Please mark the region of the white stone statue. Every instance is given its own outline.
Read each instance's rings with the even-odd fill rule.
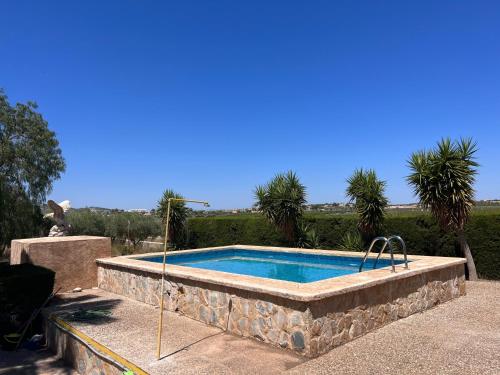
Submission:
[[[66,222],[64,213],[71,207],[70,202],[66,200],[58,204],[52,200],[48,200],[48,205],[53,212],[44,216],[47,217],[53,217],[56,223],[50,230],[48,237],[53,237],[66,236],[69,230],[69,226]]]

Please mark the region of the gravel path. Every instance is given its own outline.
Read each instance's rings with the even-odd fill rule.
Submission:
[[[157,312],[154,308],[131,300],[121,299],[115,310],[116,321],[99,327],[87,327],[93,330],[92,335],[110,346],[114,346],[133,359],[138,359],[130,351],[138,351],[143,367],[152,373],[189,374],[267,374],[271,373],[356,375],[373,374],[435,374],[500,375],[500,282],[467,282],[467,295],[423,312],[395,322],[335,349],[317,359],[307,360],[254,341],[224,334],[218,330],[195,321],[169,313],[164,353],[173,353],[173,349],[185,346],[186,342],[194,343],[187,349],[159,362],[146,357],[154,352],[154,332],[146,334],[148,325],[139,324],[135,333],[130,321],[155,320]],[[76,374],[46,351],[37,353],[22,351],[16,353],[0,351],[0,374]],[[120,326],[120,316],[126,316],[127,330]],[[130,335],[141,340],[124,340]],[[124,341],[128,341],[127,345],[118,345]],[[204,337],[199,342],[194,339]],[[134,342],[140,346],[134,348]]]

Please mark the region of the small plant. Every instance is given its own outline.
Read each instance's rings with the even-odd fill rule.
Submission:
[[[300,222],[298,230],[298,238],[296,246],[299,248],[317,249],[320,248],[320,243],[319,236],[314,228],[307,224]]]
[[[359,232],[355,231],[357,232],[347,232],[343,235],[339,244],[339,248],[344,250],[363,251],[363,249],[364,251],[363,240]]]

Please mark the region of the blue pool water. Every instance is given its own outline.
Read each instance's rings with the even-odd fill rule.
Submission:
[[[258,251],[239,249],[238,248],[187,254],[185,253],[171,254],[167,255],[167,264],[198,268],[272,279],[306,283],[350,274],[358,272],[361,258],[357,257],[317,255],[297,253],[289,253],[277,251]],[[140,258],[143,260],[162,263],[162,256]],[[390,265],[390,260],[380,259],[376,268],[381,268]],[[368,259],[363,270],[373,269],[373,260]],[[401,261],[395,261],[397,265]]]

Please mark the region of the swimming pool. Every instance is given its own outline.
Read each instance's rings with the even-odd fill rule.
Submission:
[[[164,304],[165,308],[222,329],[233,334],[250,337],[273,346],[293,351],[309,357],[315,357],[381,326],[465,294],[464,259],[409,255],[410,268],[404,268],[402,255],[395,254],[395,272],[390,268],[389,254],[383,254],[377,267],[373,269],[375,254],[370,255],[362,272],[357,272],[364,253],[332,250],[315,250],[237,245],[169,252],[165,272],[162,265],[163,253],[143,254],[98,259],[98,285],[101,289],[156,306],[160,304],[161,274],[165,273]]]
[[[226,272],[236,274],[303,283],[308,283],[351,274],[359,272],[360,258],[347,256],[333,256],[299,253],[290,253],[270,250],[256,251],[234,248],[217,251],[200,252],[187,254],[170,254],[167,258],[167,264]],[[162,256],[138,258],[142,260],[161,263],[163,259]],[[390,265],[390,259],[380,259],[375,268],[382,268]],[[365,270],[374,269],[374,259],[369,258],[365,264]],[[401,260],[396,260],[394,264],[400,264]]]

